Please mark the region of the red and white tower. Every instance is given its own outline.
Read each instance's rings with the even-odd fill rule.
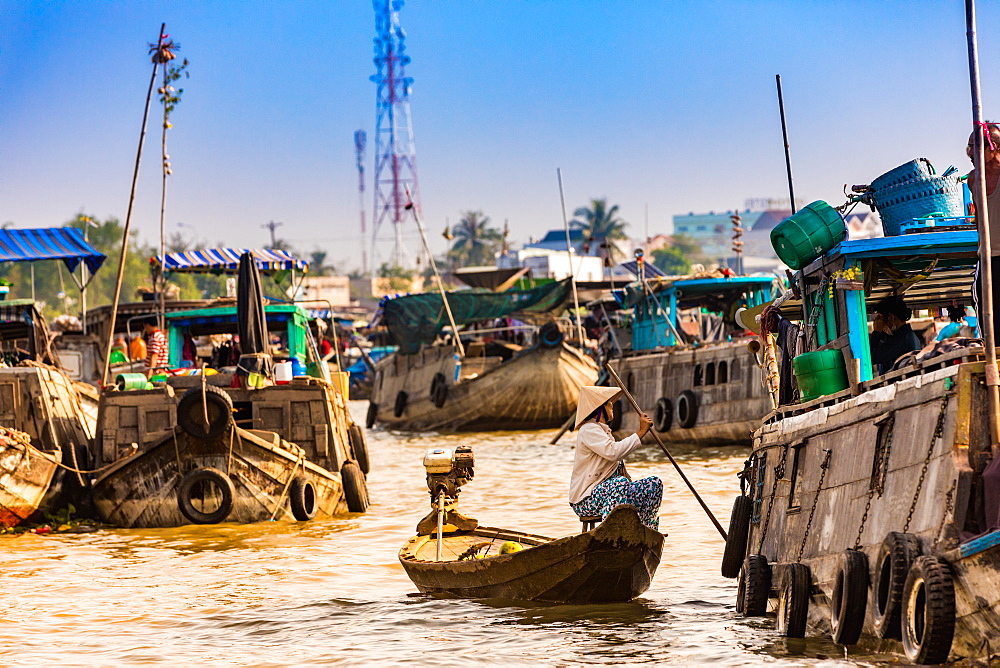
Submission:
[[[370,79],[377,84],[376,108],[374,198],[371,259],[373,267],[378,263],[377,243],[380,231],[387,222],[393,225],[394,241],[391,262],[396,266],[406,266],[407,260],[403,239],[403,224],[408,215],[406,188],[410,190],[414,205],[419,213],[420,207],[414,144],[408,97],[413,80],[405,76],[405,67],[411,60],[405,53],[405,34],[400,25],[398,13],[404,0],[372,0],[376,14],[375,63],[377,71]]]

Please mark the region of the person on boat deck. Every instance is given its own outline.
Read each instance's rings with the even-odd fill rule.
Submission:
[[[594,386],[582,386],[580,394],[575,427],[579,430],[575,451],[574,465],[570,483],[569,501],[572,509],[579,517],[600,516],[603,520],[616,507],[623,504],[634,504],[643,525],[658,531],[658,511],[662,500],[663,484],[659,477],[648,477],[632,482],[625,469],[624,458],[641,446],[641,439],[650,429],[652,421],[646,414],[640,414],[639,431],[619,441],[615,440],[607,423],[613,416],[613,404],[622,393],[622,389]]]
[[[975,132],[982,132],[984,147],[984,167],[986,187],[985,210],[987,211],[991,243],[991,253],[990,268],[993,288],[992,297],[992,312],[995,331],[1000,321],[1000,272],[1000,187],[1000,127],[994,122],[987,122],[981,130],[976,130],[970,135],[966,152],[970,159],[976,161],[973,154]],[[984,287],[982,277],[985,268],[977,264],[973,294],[974,306],[977,316],[982,313],[983,295]],[[983,206],[979,191],[979,180],[975,168],[969,173],[967,182],[972,194],[976,212]]]
[[[155,370],[169,367],[169,348],[166,335],[158,327],[157,316],[150,316],[143,321],[143,329],[147,344],[147,355],[145,361],[146,372],[147,378],[151,377]]]
[[[890,295],[881,300],[874,308],[876,314],[873,320],[873,330],[870,336],[871,362],[876,368],[879,374],[887,373],[898,358],[909,352],[921,350],[922,345],[918,337],[907,322],[913,313],[899,296]]]
[[[946,339],[960,336],[961,329],[966,324],[964,320],[965,314],[965,308],[962,306],[951,306],[947,309],[950,322],[942,328],[935,338],[936,341],[942,341]]]

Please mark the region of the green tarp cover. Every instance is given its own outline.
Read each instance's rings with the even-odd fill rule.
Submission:
[[[515,314],[547,313],[563,306],[567,299],[571,287],[569,279],[526,290],[515,290],[499,293],[468,290],[446,293],[457,326]],[[425,293],[395,298],[386,302],[383,308],[383,318],[402,354],[415,354],[421,346],[433,343],[441,329],[449,324],[441,293]]]

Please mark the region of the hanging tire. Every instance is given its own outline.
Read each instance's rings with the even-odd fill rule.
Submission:
[[[693,428],[697,422],[698,412],[698,402],[697,397],[692,390],[684,390],[678,397],[676,401],[676,410],[679,426],[686,429]]]
[[[740,495],[736,498],[734,503],[722,561],[721,572],[722,576],[728,578],[735,578],[739,577],[746,553],[752,508],[752,502],[749,497]]]
[[[737,611],[744,617],[765,616],[767,609],[767,605],[770,595],[772,575],[771,567],[768,562],[766,556],[759,554],[754,554],[746,557],[740,577],[737,600]]]
[[[904,586],[902,604],[902,643],[906,657],[915,664],[938,664],[946,661],[951,649],[955,628],[955,601],[953,577],[949,563],[936,556],[921,556],[914,561]]]
[[[370,470],[369,454],[367,445],[366,438],[360,426],[356,423],[352,423],[348,428],[348,437],[353,459],[356,460],[363,473],[367,475]]]
[[[394,416],[398,418],[402,417],[407,405],[408,399],[408,395],[404,390],[397,393],[394,404]]]
[[[182,479],[178,487],[177,496],[179,510],[187,519],[196,524],[215,524],[224,521],[232,510],[235,496],[235,486],[229,476],[215,468],[198,468],[186,474]],[[214,509],[206,510],[204,506],[205,501],[210,495],[217,502]],[[201,504],[195,504],[200,497]]]
[[[442,408],[447,401],[448,391],[447,381],[443,373],[438,372],[433,378],[429,395],[433,404],[438,408]]]
[[[366,416],[366,428],[370,429],[374,427],[377,421],[378,405],[373,402],[369,401],[369,405]]]
[[[811,575],[809,567],[800,563],[789,563],[784,566],[785,572],[778,592],[777,629],[784,637],[795,638],[803,638],[805,634],[811,590]]]
[[[609,428],[614,432],[621,429],[625,407],[623,400],[620,399],[613,404],[613,417],[608,423]]]
[[[657,400],[654,412],[654,422],[653,427],[659,432],[664,432],[668,431],[672,425],[673,417],[673,406],[671,401],[666,398],[662,397]]]
[[[838,565],[834,577],[834,585],[831,600],[831,635],[834,642],[843,645],[855,645],[861,636],[867,605],[869,575],[867,555],[859,550],[847,550],[840,554]]]
[[[205,389],[203,405],[202,387],[194,387],[186,391],[177,404],[177,422],[183,431],[194,438],[209,440],[222,436],[233,422],[233,405],[231,397],[222,389],[208,384]],[[207,411],[208,425],[204,424]]]
[[[539,328],[538,333],[538,337],[539,345],[544,348],[554,348],[562,343],[564,336],[557,323],[549,322]]]
[[[369,505],[369,500],[365,477],[357,463],[352,461],[347,461],[342,466],[340,472],[344,493],[349,511],[358,513],[365,512]]]
[[[317,511],[317,495],[315,487],[312,482],[301,476],[297,476],[292,482],[289,491],[289,495],[291,510],[295,519],[299,521],[307,521],[313,519]]]
[[[901,614],[903,591],[911,566],[920,554],[919,542],[914,534],[890,532],[883,541],[878,553],[873,572],[873,607],[872,614],[874,631],[877,637],[884,638],[901,639]]]

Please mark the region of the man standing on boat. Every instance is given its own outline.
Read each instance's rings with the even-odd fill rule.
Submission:
[[[169,347],[166,335],[159,329],[156,316],[152,316],[143,320],[144,334],[147,344],[147,356],[145,362],[147,379],[151,377],[157,369],[169,368]]]
[[[607,423],[613,416],[614,402],[622,393],[622,389],[596,386],[582,386],[580,392],[575,427],[579,429],[569,495],[570,507],[581,517],[599,517],[603,520],[617,506],[627,504],[635,505],[641,522],[651,529],[658,530],[658,511],[662,500],[663,484],[659,477],[649,477],[632,482],[625,469],[624,458],[641,446],[641,439],[650,429],[652,421],[645,413],[640,415],[638,432],[616,442]]]

